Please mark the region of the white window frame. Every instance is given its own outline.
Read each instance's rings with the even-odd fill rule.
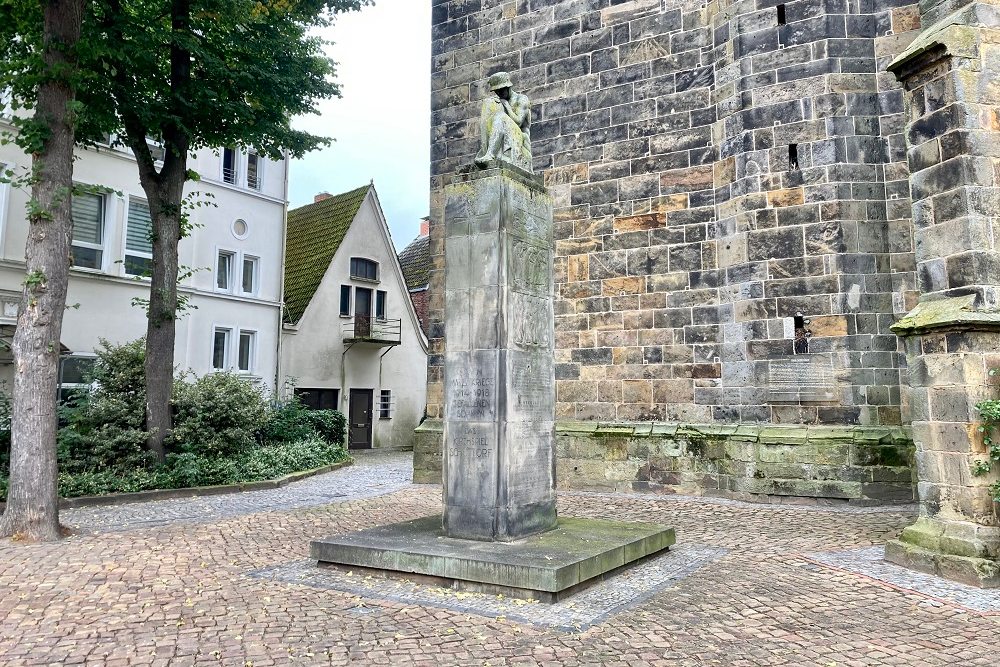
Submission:
[[[9,120],[13,118],[13,110],[12,106],[13,102],[13,95],[10,88],[0,89],[0,119]]]
[[[59,361],[58,378],[59,382],[57,390],[61,399],[62,389],[74,389],[88,386],[88,384],[82,383],[68,383],[63,381],[63,365],[66,360],[71,358],[90,359],[96,363],[97,355],[92,353],[76,353],[58,357]]]
[[[230,248],[216,246],[215,253],[214,271],[212,276],[213,284],[213,288],[217,293],[230,294],[234,293],[236,284],[234,272],[239,264],[240,252]],[[218,282],[220,262],[222,254],[228,254],[232,259],[229,277],[229,285],[226,287],[220,287]]]
[[[115,204],[116,198],[110,196],[110,193],[91,193],[103,198],[102,240],[100,244],[73,241],[71,233],[70,241],[71,253],[73,245],[101,251],[101,260],[99,266],[95,268],[71,265],[71,270],[92,273],[107,273],[107,267],[110,253],[108,248],[109,242],[109,223],[117,218],[117,212]],[[73,183],[77,186],[94,187],[79,183]]]
[[[337,301],[339,317],[345,319],[349,319],[353,317],[354,311],[354,302],[355,286],[348,283],[341,283],[341,287],[337,294]],[[341,310],[341,291],[343,287],[347,287],[349,292],[348,305],[348,311],[345,315]]]
[[[8,209],[10,198],[10,184],[6,183],[0,182],[0,247],[2,247],[6,236],[8,216]],[[16,165],[12,163],[7,163],[0,161],[0,177],[7,171],[16,169]]]
[[[141,202],[148,206],[148,200],[142,196],[126,193],[124,205],[124,212],[122,228],[121,249],[121,275],[131,279],[139,279],[147,281],[151,280],[151,276],[144,276],[136,274],[131,274],[127,272],[125,258],[126,254],[145,258],[150,260],[154,259],[151,251],[148,255],[139,251],[132,251],[127,248],[127,242],[129,211],[133,200]]]
[[[237,331],[236,345],[234,346],[235,360],[233,367],[238,374],[245,375],[255,375],[257,368],[257,358],[260,334],[258,329],[241,327]],[[248,369],[241,369],[239,366],[239,356],[241,339],[244,334],[251,334],[251,339],[248,363]]]
[[[240,272],[239,276],[238,293],[244,296],[256,296],[260,290],[260,268],[261,260],[260,256],[248,253],[241,253],[239,260]],[[253,283],[251,292],[243,290],[243,274],[246,260],[252,260],[254,264],[253,273]]]
[[[243,152],[237,147],[222,147],[220,151],[219,179],[222,184],[235,187],[239,187],[243,174],[241,170]],[[233,168],[234,172],[232,182],[226,179],[225,168],[225,151],[231,148],[234,153]]]
[[[358,256],[350,256],[348,264],[348,275],[350,280],[361,282],[367,284],[379,284],[381,281],[381,263],[374,259],[368,257]],[[353,273],[351,263],[355,259],[357,259],[373,263],[375,266],[376,277],[373,279],[355,276]]]
[[[391,389],[380,389],[378,406],[379,416],[379,420],[392,420],[394,413],[394,394]],[[388,393],[388,402],[383,402],[383,397],[386,392]]]
[[[213,324],[211,332],[209,352],[209,366],[213,372],[225,372],[232,369],[233,333],[240,330],[236,327],[228,324]],[[215,366],[215,342],[216,334],[221,331],[225,331],[227,335],[225,345],[223,351],[223,367],[219,367]]]
[[[244,170],[243,181],[247,189],[257,192],[262,192],[264,188],[264,168],[265,158],[261,153],[256,150],[252,150],[244,153],[244,160],[245,166]],[[257,155],[258,162],[257,165],[257,177],[258,187],[252,187],[249,181],[249,157],[250,153]]]

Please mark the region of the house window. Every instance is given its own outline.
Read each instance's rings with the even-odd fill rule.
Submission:
[[[80,193],[74,195],[72,199],[72,211],[73,227],[72,244],[73,266],[92,269],[100,269],[103,265],[103,249],[105,218],[105,196],[91,193]]]
[[[148,205],[145,201],[137,199],[129,199],[126,226],[126,248],[124,258],[125,274],[135,276],[149,276],[152,269],[152,227],[150,211]]]
[[[9,190],[10,181],[13,177],[13,173],[10,166],[0,162],[0,229],[2,229],[6,223],[7,213],[7,201]]]
[[[235,259],[235,253],[228,251],[219,251],[217,263],[217,272],[216,285],[219,290],[231,291],[232,287],[233,266]]]
[[[222,174],[224,183],[237,184],[237,153],[235,148],[224,148],[222,152]]]
[[[12,92],[9,88],[0,89],[0,117],[11,117],[12,115],[13,97]]]
[[[237,369],[242,372],[252,372],[254,369],[254,359],[256,343],[256,332],[252,331],[241,330],[239,335],[238,358]]]
[[[215,328],[213,339],[212,366],[213,370],[225,370],[227,367],[227,361],[229,353],[231,330],[227,328]]]
[[[392,415],[392,399],[391,390],[381,390],[380,392],[379,411],[380,419],[391,419]]]
[[[95,361],[94,357],[73,356],[61,358],[60,381],[58,393],[60,402],[64,403],[71,399],[74,393],[87,386],[91,379]]]
[[[350,316],[351,312],[351,286],[347,285],[341,285],[340,302],[340,316]]]
[[[305,406],[310,409],[317,410],[335,410],[339,409],[339,389],[319,388],[294,388],[294,394],[301,402]]]
[[[241,289],[244,294],[256,294],[257,288],[257,282],[259,258],[250,256],[244,256],[242,264],[242,272]]]
[[[386,315],[386,310],[385,305],[387,292],[380,290],[376,292],[375,316],[379,319],[385,319]]]
[[[350,272],[351,278],[374,281],[378,279],[378,265],[374,261],[362,258],[351,258],[350,263]]]
[[[247,156],[247,187],[252,189],[261,190],[261,157],[255,152],[250,152]]]
[[[157,162],[162,162],[165,158],[166,150],[162,142],[153,138],[146,136],[146,143],[151,155],[152,159]]]

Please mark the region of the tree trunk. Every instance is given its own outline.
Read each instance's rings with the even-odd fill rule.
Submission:
[[[153,232],[152,255],[152,279],[148,317],[145,364],[147,399],[147,448],[162,462],[165,458],[165,440],[172,426],[171,397],[178,300],[178,244],[182,234],[183,202],[183,187],[188,177],[187,162],[190,140],[187,129],[178,123],[187,104],[186,97],[191,80],[191,53],[182,45],[191,34],[190,22],[191,0],[171,0],[171,20],[170,77],[171,95],[168,104],[172,119],[163,126],[163,139],[166,152],[162,169],[157,173],[146,142],[147,127],[137,119],[126,117],[125,121],[129,142],[137,157],[141,182],[149,200]]]
[[[147,447],[162,462],[166,456],[164,442],[172,427],[170,402],[173,380],[174,350],[178,301],[177,285],[178,271],[178,245],[181,234],[180,203],[183,198],[183,174],[179,183],[164,183],[162,187],[146,190],[150,205],[152,225],[154,230],[152,248],[152,271],[146,340],[145,371],[147,395],[146,409],[148,436]]]
[[[84,0],[51,0],[42,2],[44,21],[44,59],[48,76],[39,86],[35,119],[47,133],[40,149],[33,156],[32,206],[29,210],[29,231],[26,246],[26,275],[13,345],[15,372],[12,406],[10,480],[7,503],[0,525],[0,536],[16,536],[36,540],[53,540],[61,537],[58,518],[57,397],[61,330],[68,286],[72,225],[71,202],[75,130],[70,104],[75,98],[75,88],[71,79],[75,59],[71,52],[80,37]]]

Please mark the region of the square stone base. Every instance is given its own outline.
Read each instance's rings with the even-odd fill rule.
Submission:
[[[674,529],[654,524],[570,518],[559,518],[557,528],[513,542],[486,542],[457,539],[445,536],[440,515],[387,525],[311,542],[310,553],[320,564],[376,571],[384,575],[431,579],[436,583],[460,589],[496,593],[554,603],[626,566],[667,549],[676,542]]]
[[[931,550],[917,545],[899,540],[891,540],[886,544],[885,561],[924,573],[938,576],[972,586],[991,589],[1000,588],[1000,562],[990,559],[949,554]]]

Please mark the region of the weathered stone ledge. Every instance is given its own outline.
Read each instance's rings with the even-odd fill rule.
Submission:
[[[681,424],[628,422],[624,423],[561,421],[556,424],[557,482],[563,489],[700,494],[766,502],[793,501],[847,503],[865,505],[914,502],[915,496],[912,462],[913,444],[909,429],[901,427],[745,424]],[[430,419],[417,429],[414,452],[414,481],[418,483],[441,483],[440,448],[441,422]]]

